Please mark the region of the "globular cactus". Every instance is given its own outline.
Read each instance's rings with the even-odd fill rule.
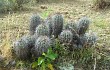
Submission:
[[[65,26],[64,24],[64,29],[69,30],[72,32],[73,36],[73,43],[79,43],[80,41],[79,36],[77,32],[77,24],[75,22],[69,21]]]
[[[78,34],[80,35],[84,35],[89,27],[90,21],[87,17],[82,17],[84,18],[79,19],[78,23],[76,24],[78,24],[77,29],[78,27]]]
[[[51,39],[49,37],[45,36],[42,36],[38,37],[38,38],[35,43],[35,46],[32,50],[32,54],[33,52],[34,56],[38,57],[42,55],[42,53],[47,52],[48,48],[50,48],[52,43],[51,44]]]
[[[90,47],[94,45],[97,40],[97,37],[95,33],[90,32],[88,33],[83,34],[85,35],[80,36],[80,40],[82,42],[78,45],[81,45],[83,47]]]
[[[69,30],[63,30],[59,36],[59,39],[61,43],[71,43],[73,39],[73,35],[71,31]]]
[[[97,35],[95,33],[91,32],[87,33],[86,32],[87,39],[87,43],[90,47],[94,45],[97,40]]]
[[[48,17],[45,21],[45,22],[49,29],[49,36],[51,36],[53,31],[52,28],[52,21],[51,17]]]
[[[62,32],[63,26],[64,21],[62,15],[58,13],[59,14],[55,14],[52,18],[52,26],[53,27],[52,30],[53,28],[52,36],[53,34],[56,39],[61,32]]]
[[[35,14],[31,17],[30,22],[30,26],[28,27],[30,27],[29,31],[30,29],[30,34],[33,35],[34,35],[36,28],[39,24],[41,24],[42,21],[41,20],[40,16]]]
[[[14,41],[13,49],[15,53],[15,55],[16,55],[18,59],[23,60],[27,60],[31,58],[31,52],[30,51],[33,46],[32,43],[33,45],[33,40],[31,40],[31,38],[25,36],[24,35],[21,39],[15,42]]]
[[[38,36],[39,36],[43,35],[44,37],[44,35],[49,36],[49,30],[48,26],[44,24],[40,24],[36,29],[35,35],[36,34]]]
[[[29,36],[30,35],[25,36],[24,35],[21,39],[26,42],[29,48],[32,49],[34,47],[35,41],[38,37],[34,34],[35,35]]]
[[[82,42],[77,45],[83,46],[81,47],[87,46],[87,37],[85,33],[84,35],[80,36],[80,41]]]
[[[72,22],[68,22],[64,27],[64,29],[74,29],[77,33],[77,24],[76,23],[71,21]]]
[[[26,36],[25,39],[25,41],[27,41],[28,46],[31,50],[34,46],[35,44],[35,40],[38,38],[35,34],[31,36]]]

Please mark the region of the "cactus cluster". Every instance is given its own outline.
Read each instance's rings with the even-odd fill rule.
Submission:
[[[44,21],[46,22],[42,22],[41,18],[39,17],[41,16],[36,15],[32,16],[30,24],[30,37],[25,37],[25,36],[21,38],[21,39],[14,43],[14,49],[16,54],[18,58],[22,59],[26,59],[31,56],[33,56],[37,57],[41,56],[43,52],[47,52],[48,48],[50,47],[54,47],[56,39],[59,40],[59,41],[61,45],[64,44],[71,44],[71,46],[70,47],[76,48],[80,47],[91,46],[96,42],[96,36],[94,34],[86,33],[88,28],[89,28],[90,20],[86,17],[82,17],[84,18],[79,19],[77,23],[72,22],[68,22],[65,26],[64,24],[64,20],[61,14],[58,13],[54,15],[50,17],[49,17]],[[75,47],[74,46],[75,44]]]

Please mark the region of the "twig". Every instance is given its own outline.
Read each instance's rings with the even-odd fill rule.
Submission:
[[[94,70],[96,70],[96,68],[97,60],[96,62],[97,57],[94,58],[95,63],[94,64]],[[95,55],[96,57],[96,49],[95,51]],[[95,46],[95,45],[94,44],[94,46]]]
[[[96,70],[96,58],[95,57],[94,61],[95,59],[94,70]]]

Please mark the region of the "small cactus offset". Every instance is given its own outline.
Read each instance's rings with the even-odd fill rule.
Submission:
[[[51,40],[49,37],[45,36],[41,36],[36,40],[34,50],[33,48],[34,53],[33,51],[34,56],[38,56],[37,57],[42,55],[42,53],[47,52],[48,48],[51,47],[51,43],[52,45]]]
[[[15,51],[15,55],[16,55],[18,59],[23,60],[25,60],[31,58],[30,50],[31,46],[32,48],[31,41],[29,41],[29,37],[27,40],[27,37],[23,36],[21,39],[15,42],[14,41],[14,45],[13,50]]]
[[[48,26],[44,24],[40,24],[36,29],[35,35],[36,34],[38,36],[39,36],[43,35],[44,37],[44,35],[49,36],[49,30]]]
[[[84,35],[89,27],[90,21],[87,17],[82,17],[84,18],[79,19],[78,24],[77,28],[78,26],[78,34],[80,35]]]
[[[59,36],[59,39],[61,43],[71,43],[73,39],[73,35],[71,31],[69,30],[63,30]]]
[[[53,29],[52,27],[53,30],[52,35],[54,35],[55,38],[59,36],[58,35],[62,32],[63,26],[64,21],[62,15],[58,13],[59,14],[55,14],[52,18],[52,25]]]
[[[30,20],[30,35],[34,35],[36,28],[40,23],[41,25],[41,20],[40,16],[35,14],[35,15],[32,16]]]

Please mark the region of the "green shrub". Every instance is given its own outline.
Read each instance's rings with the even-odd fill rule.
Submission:
[[[11,0],[16,3],[18,7],[20,7],[24,4],[29,2],[31,0]]]
[[[54,53],[52,49],[53,48],[49,48],[47,52],[42,54],[42,56],[38,58],[38,60],[33,62],[32,64],[32,68],[38,69],[39,67],[37,66],[40,66],[40,70],[49,70],[47,69],[51,70],[55,70],[54,69],[52,62],[57,58],[58,54]]]
[[[4,12],[9,11],[17,10],[21,8],[22,8],[23,4],[28,3],[30,1],[28,0],[0,0],[0,12]]]
[[[4,0],[0,0],[0,13],[4,11],[2,10],[5,10],[5,1]]]
[[[102,9],[106,8],[110,6],[110,1],[108,0],[94,0],[93,2],[95,7],[97,8],[95,9]]]

